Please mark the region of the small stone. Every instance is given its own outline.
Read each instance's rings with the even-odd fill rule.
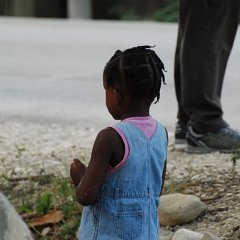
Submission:
[[[48,232],[49,233],[51,229],[50,227],[46,227],[42,230],[41,234],[43,237],[47,236]]]
[[[201,240],[203,236],[203,234],[196,232],[186,229],[178,229],[180,230],[176,231],[172,239],[173,240]]]
[[[201,239],[202,240],[221,240],[221,239],[215,236],[210,233],[205,233]]]
[[[159,240],[171,240],[173,235],[173,232],[168,230],[162,229],[161,227],[160,232],[160,236]]]

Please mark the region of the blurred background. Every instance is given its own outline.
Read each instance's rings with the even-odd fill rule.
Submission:
[[[104,0],[100,1],[76,0],[0,0],[0,26],[1,30],[0,45],[0,85],[0,121],[12,120],[26,122],[40,122],[45,124],[54,122],[71,123],[82,128],[93,129],[93,133],[108,124],[112,124],[113,120],[108,113],[104,103],[104,92],[102,88],[102,72],[106,63],[118,48],[122,50],[137,45],[156,45],[155,50],[163,60],[167,69],[166,78],[168,83],[167,87],[163,90],[161,103],[153,106],[153,114],[168,127],[175,127],[176,103],[173,82],[173,68],[175,45],[177,33],[178,5],[178,0],[150,0],[145,2],[133,0]]]
[[[0,14],[6,16],[40,17],[57,18],[85,18],[100,19],[123,20],[151,20],[176,22],[178,14],[178,0],[150,0],[145,2],[134,0],[104,0],[100,1],[96,0],[46,0],[0,0]]]
[[[174,57],[178,27],[178,0],[151,0],[147,1],[127,0],[42,0],[0,0],[0,121],[5,122],[10,120],[17,121],[40,122],[45,124],[54,122],[71,123],[81,128],[92,129],[92,136],[101,128],[113,122],[105,106],[104,92],[102,86],[102,72],[106,63],[117,49],[123,50],[136,45],[157,45],[154,49],[163,61],[167,70],[166,75],[167,85],[162,87],[160,103],[152,105],[151,113],[167,127],[170,133],[174,132],[176,120],[177,104],[175,94],[173,77]],[[223,90],[222,103],[226,119],[230,124],[240,130],[239,113],[240,115],[240,107],[236,102],[239,90],[239,74],[236,74],[239,66],[240,54],[238,50],[239,36],[238,32],[228,64]]]

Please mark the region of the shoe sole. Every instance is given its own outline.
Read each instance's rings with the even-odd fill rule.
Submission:
[[[193,154],[205,154],[215,152],[225,153],[228,154],[232,154],[236,152],[240,151],[240,149],[218,149],[206,147],[197,147],[187,144],[186,145],[186,149],[184,150],[188,153]]]
[[[186,140],[184,139],[175,139],[174,146],[174,150],[179,151],[185,151],[186,147]]]

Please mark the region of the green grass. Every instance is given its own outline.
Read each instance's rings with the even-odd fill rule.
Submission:
[[[81,216],[82,208],[78,203],[75,196],[75,191],[71,183],[69,178],[57,177],[50,175],[43,175],[35,179],[24,179],[16,181],[13,179],[8,178],[4,176],[0,176],[0,189],[8,198],[15,207],[18,212],[29,226],[36,240],[37,239],[53,240],[58,239],[76,239],[76,235],[79,225]],[[61,222],[54,224],[50,224],[32,228],[30,225],[31,220],[36,217],[42,216],[52,211],[56,211],[57,210],[61,210],[63,214],[63,219]],[[43,237],[42,232],[45,227],[49,227],[50,229],[47,235]]]
[[[235,167],[237,163],[237,160],[240,160],[240,151],[236,151],[236,152],[232,154],[231,159],[233,166],[232,171],[234,172],[235,171]]]
[[[173,0],[175,1],[169,1],[167,5],[161,9],[157,9],[153,15],[153,20],[157,21],[166,22],[177,22],[178,20],[179,5],[178,0]]]
[[[179,1],[177,0],[169,0],[165,2],[164,6],[160,8],[156,8],[152,13],[147,13],[143,14],[143,13],[140,14],[136,7],[133,3],[126,4],[122,3],[116,3],[111,6],[110,11],[113,15],[117,16],[120,20],[134,21],[145,20],[155,21],[164,22],[176,22],[178,21],[179,9]]]

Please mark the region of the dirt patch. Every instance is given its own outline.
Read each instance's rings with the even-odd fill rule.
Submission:
[[[216,153],[200,155],[187,154],[183,152],[178,152],[173,150],[173,136],[170,132],[170,138],[168,164],[166,180],[164,190],[164,194],[176,192],[195,195],[201,199],[207,206],[207,210],[196,220],[190,223],[172,228],[167,228],[168,230],[175,231],[180,228],[186,228],[200,232],[209,232],[226,240],[240,240],[240,161],[237,161],[234,167],[231,158],[232,154],[224,154]],[[12,179],[34,176],[41,174],[53,174],[57,176],[68,177],[70,161],[74,157],[79,157],[86,163],[88,162],[92,144],[98,130],[82,128],[78,126],[65,126],[57,124],[51,124],[47,125],[31,123],[10,122],[0,123],[0,176],[4,176]]]

